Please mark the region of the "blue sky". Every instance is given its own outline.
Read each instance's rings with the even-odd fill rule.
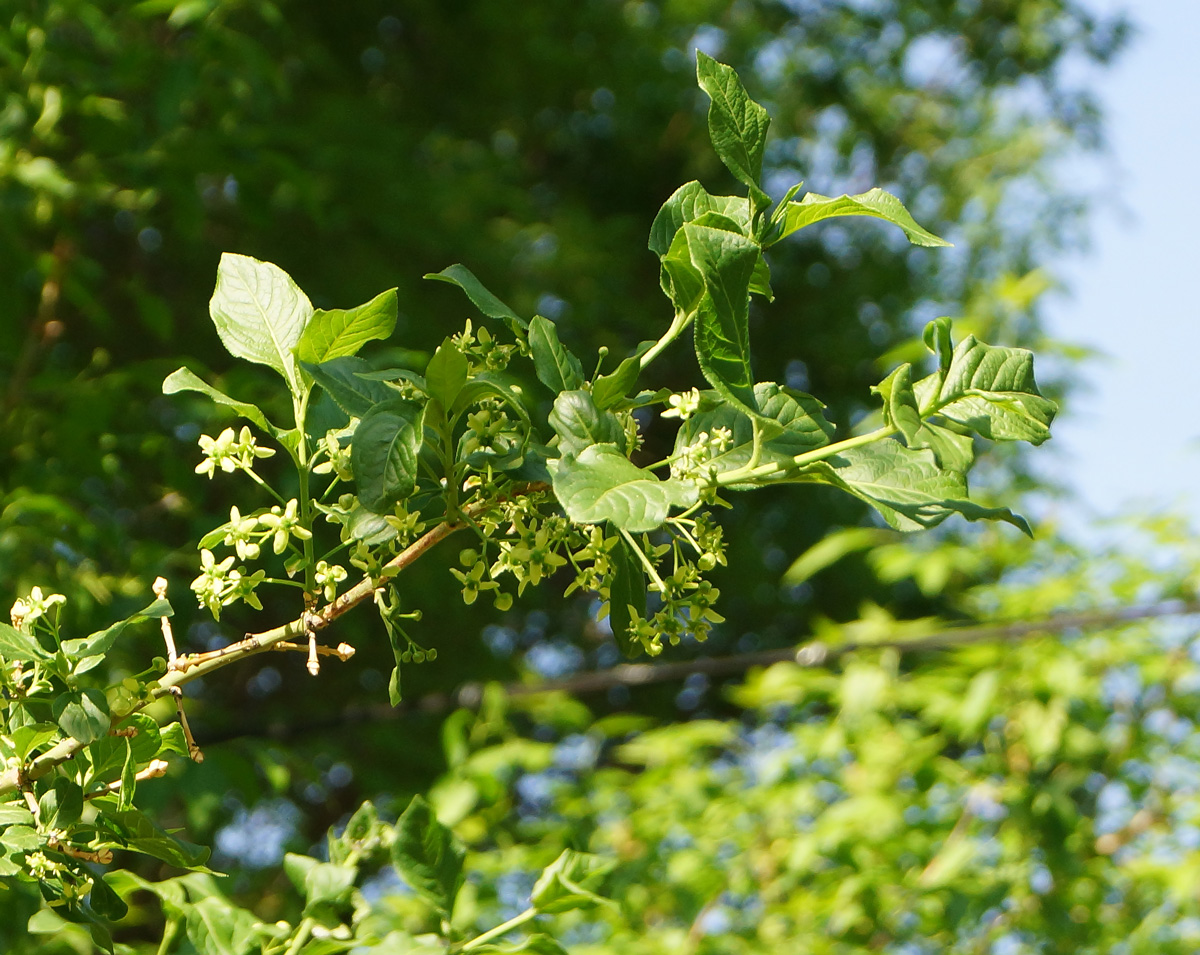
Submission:
[[[1087,5],[1100,13],[1127,8],[1139,26],[1138,35],[1115,67],[1093,82],[1107,110],[1110,156],[1098,169],[1094,163],[1072,171],[1092,182],[1101,174],[1105,196],[1097,201],[1092,220],[1093,250],[1068,261],[1062,273],[1071,291],[1048,302],[1049,328],[1057,337],[1090,345],[1106,355],[1090,367],[1091,392],[1078,394],[1056,427],[1054,467],[1079,494],[1063,517],[1076,520],[1088,515],[1112,516],[1119,511],[1175,509],[1200,526],[1200,403],[1197,399],[1200,348],[1200,242],[1196,238],[1200,216],[1200,0],[1140,0],[1132,4],[1087,0]]]

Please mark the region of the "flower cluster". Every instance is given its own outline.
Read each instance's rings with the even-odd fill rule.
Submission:
[[[195,469],[196,473],[209,475],[210,480],[218,467],[228,473],[238,470],[252,471],[255,458],[269,457],[275,454],[274,449],[259,447],[249,428],[244,426],[236,436],[233,428],[226,428],[216,439],[204,434],[197,441],[206,458]]]
[[[513,356],[519,352],[519,346],[514,344],[502,344],[482,325],[476,332],[470,319],[467,319],[463,333],[452,336],[453,344],[477,366],[476,370],[499,371],[506,369]]]
[[[43,595],[40,587],[34,586],[27,597],[16,600],[10,610],[10,617],[13,627],[29,632],[34,621],[47,615],[51,607],[65,604],[66,598],[61,594],[51,594]]]
[[[255,589],[265,578],[265,572],[261,570],[246,575],[244,568],[233,568],[235,558],[231,555],[218,563],[210,549],[201,549],[201,572],[190,585],[197,597],[199,606],[208,608],[214,618],[219,620],[221,608],[242,600],[255,609],[262,609],[262,605],[255,593]]]

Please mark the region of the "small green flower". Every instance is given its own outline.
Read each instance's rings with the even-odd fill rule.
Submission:
[[[231,556],[220,562],[216,561],[211,551],[207,549],[201,549],[201,573],[193,581],[190,586],[197,596],[199,606],[208,608],[216,620],[219,616],[223,597],[229,585],[228,578],[235,558]]]
[[[298,500],[291,499],[283,510],[277,505],[271,508],[271,512],[258,517],[259,524],[273,532],[272,550],[276,554],[282,554],[289,542],[289,537],[293,536],[300,540],[311,539],[311,532],[301,525],[298,515]]]
[[[348,575],[344,567],[336,564],[331,565],[322,560],[317,563],[314,574],[314,578],[318,587],[322,588],[327,602],[336,599],[338,583],[346,580]]]

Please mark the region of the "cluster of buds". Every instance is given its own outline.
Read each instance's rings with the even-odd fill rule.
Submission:
[[[728,428],[716,427],[711,433],[703,431],[698,434],[695,441],[679,450],[672,458],[670,465],[672,477],[682,479],[704,477],[705,466],[710,461],[727,450],[732,442],[732,433]]]

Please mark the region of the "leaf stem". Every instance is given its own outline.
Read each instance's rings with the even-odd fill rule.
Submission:
[[[310,494],[308,445],[305,424],[308,402],[311,391],[307,389],[294,403],[297,438],[296,462],[298,477],[300,521],[305,530],[309,531],[309,536],[302,542],[305,565],[305,594],[316,594],[315,572],[315,552],[313,539],[311,535],[313,520],[313,506]]]
[[[314,918],[307,917],[302,920],[292,941],[284,955],[297,955],[305,945],[310,937],[315,923]]]
[[[464,952],[477,948],[495,938],[499,937],[528,922],[536,916],[537,910],[531,907],[505,922],[485,932],[462,945],[459,951]]]
[[[897,429],[893,426],[887,426],[865,434],[856,436],[795,456],[789,461],[768,463],[755,466],[748,465],[718,475],[714,481],[713,486],[727,486],[753,482],[792,471],[851,449],[875,442],[896,433]]]
[[[643,371],[650,364],[684,331],[691,322],[696,314],[694,310],[685,314],[677,313],[668,329],[660,339],[640,357],[639,369]]]
[[[650,577],[655,581],[660,593],[665,593],[666,586],[654,565],[645,554],[641,547],[638,545],[629,532],[623,529],[619,529],[620,533],[637,555]]]

